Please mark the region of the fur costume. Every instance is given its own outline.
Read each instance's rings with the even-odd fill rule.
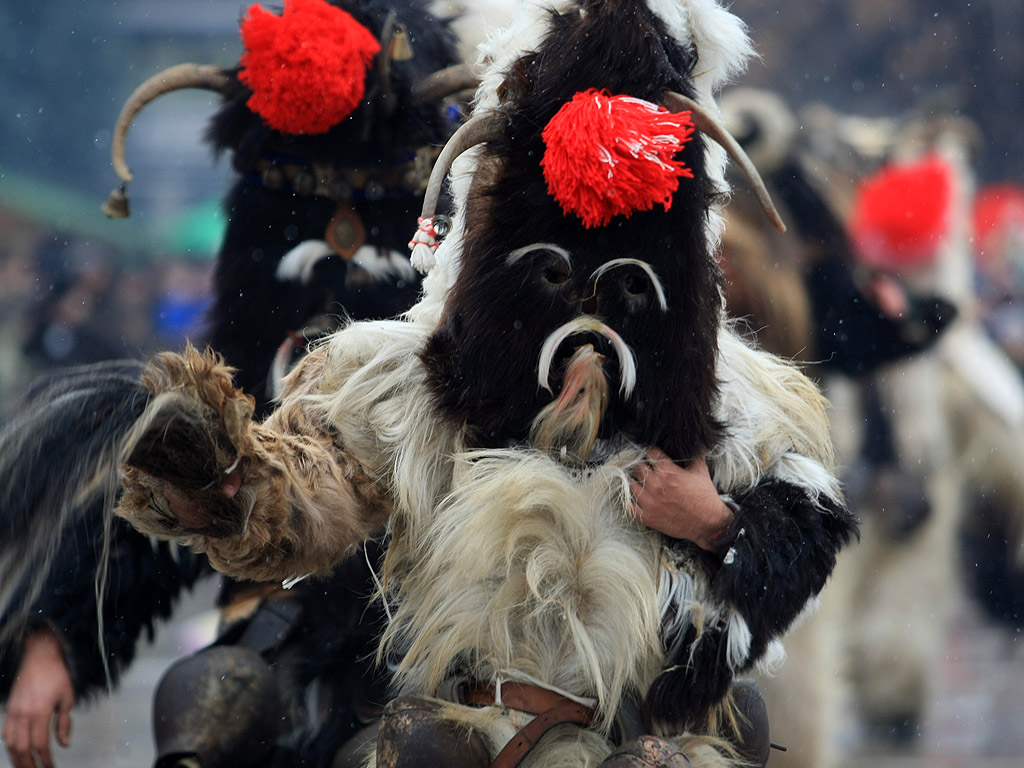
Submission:
[[[318,333],[337,324],[339,315],[361,319],[394,315],[412,303],[419,280],[404,251],[436,149],[451,134],[459,111],[451,96],[468,82],[456,66],[455,42],[446,22],[428,13],[420,0],[336,2],[295,3],[302,12],[349,13],[348,28],[366,28],[386,43],[384,53],[363,69],[367,84],[360,104],[327,130],[311,135],[301,126],[273,130],[249,103],[254,92],[242,80],[242,67],[228,70],[182,65],[155,76],[137,90],[123,110],[114,142],[114,167],[130,180],[123,156],[125,134],[137,110],[162,93],[181,87],[213,87],[223,97],[206,136],[217,152],[229,151],[238,177],[224,202],[229,224],[218,255],[208,339],[235,367],[238,383],[256,396],[257,413],[264,414],[275,391],[272,370],[292,363],[288,354],[304,333]],[[89,465],[80,458],[124,430],[146,407],[137,385],[141,364],[107,364],[66,371],[37,386],[0,435],[7,484],[3,487],[5,525],[36,540],[36,545],[5,554],[0,633],[0,697],[7,698],[18,662],[24,621],[50,623],[61,640],[78,699],[106,690],[133,660],[139,638],[169,613],[178,595],[209,570],[205,557],[141,535],[119,520],[108,525],[103,513],[104,496],[112,497],[116,485],[108,458]],[[374,586],[367,562],[377,560],[378,545],[372,543],[337,568],[332,578],[286,593],[305,618],[288,627],[287,647],[259,648],[304,708],[308,692],[316,691],[318,710],[289,714],[301,727],[293,745],[303,758],[317,765],[329,765],[339,744],[383,701],[382,684],[368,671],[382,618],[365,603]],[[220,601],[229,608],[251,594],[281,593],[280,585],[254,585],[227,582]],[[249,613],[230,609],[223,616],[227,630],[218,643],[241,643]],[[48,513],[68,523],[59,548],[54,551],[36,520]],[[106,207],[111,214],[128,214],[123,187]],[[252,69],[256,55],[249,45],[246,62]],[[68,473],[74,466],[89,467],[81,476]],[[273,16],[253,6],[249,16]]]
[[[387,529],[391,537],[381,583],[390,617],[382,650],[395,652],[399,690],[438,699],[447,719],[482,737],[492,757],[531,717],[501,703],[501,684],[534,685],[590,709],[587,728],[561,727],[543,738],[527,760],[529,765],[597,765],[612,751],[616,722],[632,704],[642,710],[646,730],[680,741],[696,766],[734,763],[708,736],[729,733],[728,689],[734,677],[779,655],[779,638],[821,589],[855,527],[837,489],[822,398],[796,369],[745,344],[722,318],[720,275],[713,254],[721,231],[725,154],[707,139],[713,90],[740,67],[748,46],[741,23],[711,0],[586,2],[529,6],[483,49],[484,77],[475,108],[490,136],[454,162],[452,231],[435,251],[423,298],[403,320],[352,323],[310,354],[290,377],[277,409],[262,423],[252,421],[254,401],[232,385],[231,371],[210,353],[161,354],[129,393],[145,410],[126,433],[106,429],[77,465],[109,478],[102,461],[114,451],[124,464],[119,512],[144,533],[185,543],[229,575],[263,580],[325,575],[361,541]],[[583,226],[572,205],[550,197],[541,164],[544,128],[562,105],[593,87],[642,105],[653,121],[665,119],[658,104],[683,102],[704,127],[685,141],[677,157],[692,174],[652,208],[616,213],[606,225]],[[706,456],[715,484],[737,510],[718,557],[643,527],[630,513],[629,478],[653,444],[682,464]],[[459,703],[460,683],[497,685],[499,699],[484,708]],[[3,554],[34,541],[26,514],[16,519]],[[167,495],[186,500],[188,526],[170,514]],[[73,500],[80,489],[57,478],[52,492]],[[73,505],[60,502],[47,515],[74,519]],[[225,478],[241,480],[236,493],[222,493]],[[590,177],[599,194],[615,189]]]
[[[239,368],[239,384],[263,403],[277,394],[268,376],[279,348],[291,333],[335,327],[339,315],[362,319],[389,317],[406,310],[416,298],[419,279],[407,260],[408,222],[414,222],[434,158],[461,118],[457,94],[476,83],[459,59],[449,23],[430,14],[421,0],[290,0],[280,17],[253,4],[241,25],[245,49],[239,67],[228,69],[183,64],[155,75],[140,86],[125,105],[115,129],[112,164],[124,182],[103,208],[111,216],[129,215],[125,187],[132,177],[124,158],[127,131],[135,114],[153,99],[174,89],[201,88],[217,91],[223,99],[207,130],[207,138],[216,153],[229,151],[238,176],[223,204],[229,225],[217,259],[209,343]],[[351,109],[334,114],[335,123],[326,126],[304,102],[347,95],[317,92],[318,80],[347,63],[351,39],[332,43],[324,20],[340,15],[350,37],[358,32],[379,42],[376,56],[355,66],[363,74],[348,86],[361,94]],[[269,63],[296,79],[268,95],[253,72],[265,72]],[[291,109],[293,126],[279,116]]]
[[[871,739],[912,741],[927,711],[930,684],[941,658],[945,615],[958,588],[955,570],[957,526],[967,526],[974,541],[987,541],[990,548],[966,558],[974,574],[986,578],[1000,569],[1018,537],[992,534],[991,524],[1019,530],[1013,511],[1022,507],[1019,474],[1012,464],[1019,453],[1021,387],[1007,365],[980,334],[973,321],[964,268],[968,238],[964,213],[970,193],[963,135],[955,124],[904,125],[889,120],[885,132],[870,135],[869,149],[885,146],[886,152],[913,158],[922,152],[938,150],[954,169],[955,212],[929,266],[901,271],[900,278],[912,282],[908,315],[945,319],[945,323],[901,324],[915,338],[930,327],[931,344],[902,359],[879,360],[856,378],[825,376],[840,466],[844,468],[849,503],[862,519],[861,545],[843,555],[818,613],[787,640],[789,664],[762,686],[771,712],[784,714],[773,719],[773,737],[791,748],[772,760],[784,766],[836,766],[844,713],[869,726],[864,732]],[[849,149],[829,157],[817,157],[821,143],[852,132],[830,125],[809,135],[806,166],[829,169],[832,209],[847,209],[838,186],[847,173],[835,171],[837,158],[860,156],[861,172],[876,159]],[[844,118],[843,128],[865,128],[863,118]],[[770,131],[760,124],[751,134],[763,140]],[[776,176],[764,169],[770,185]],[[794,349],[773,350],[789,356]],[[755,328],[764,321],[754,314]],[[819,239],[811,229],[813,248]],[[852,245],[842,246],[853,257]]]
[[[882,312],[875,297],[860,287],[869,285],[872,276],[859,266],[843,221],[846,198],[853,195],[854,181],[814,152],[815,138],[796,133],[796,118],[780,98],[767,92],[739,88],[728,90],[721,100],[724,117],[752,158],[792,226],[784,236],[771,238],[756,206],[738,190],[729,208],[722,250],[729,312],[743,318],[767,350],[802,362],[806,372],[843,397],[832,413],[840,427],[854,421],[866,425],[857,436],[840,433],[840,466],[845,475],[848,504],[862,517],[872,546],[876,535],[892,541],[890,568],[904,561],[900,554],[911,539],[920,538],[930,524],[924,484],[914,469],[899,465],[891,415],[883,414],[871,377],[899,360],[933,350],[956,313],[953,303],[931,295],[909,295],[908,309],[897,319]],[[864,556],[865,544],[841,555],[837,571],[814,616],[794,629],[786,641],[787,663],[778,673],[759,681],[772,717],[772,737],[789,748],[771,760],[785,768],[826,768],[838,764],[845,705],[850,697],[848,638],[857,636],[866,620],[853,595],[856,569],[879,565]],[[906,557],[907,572],[928,570],[912,557]],[[879,688],[885,683],[873,676],[864,687]],[[888,670],[886,679],[897,680],[902,671]],[[846,395],[859,397],[859,402],[848,402]],[[893,623],[890,614],[878,623]],[[902,585],[900,592],[916,594]]]
[[[865,524],[864,546],[857,553],[857,614],[869,617],[852,640],[857,701],[884,733],[911,737],[927,710],[933,669],[942,656],[943,622],[953,603],[949,596],[958,590],[958,529],[985,530],[1007,544],[1007,551],[991,553],[996,559],[967,555],[971,569],[998,568],[1011,562],[1015,551],[1019,552],[1024,489],[1016,459],[1024,448],[1024,387],[1011,362],[984,333],[974,314],[969,248],[971,240],[970,206],[974,190],[970,161],[973,130],[957,119],[939,120],[904,127],[892,140],[895,168],[920,167],[924,159],[945,166],[950,189],[945,212],[932,240],[929,261],[915,266],[894,255],[889,266],[912,285],[939,292],[957,305],[960,316],[930,353],[880,370],[874,383],[883,407],[891,413],[895,452],[898,463],[919,476],[932,512],[925,524],[903,539],[895,539],[878,523]],[[905,628],[896,632],[883,617],[899,615]]]
[[[640,210],[591,229],[549,196],[541,167],[543,128],[563,103],[592,86],[657,104],[672,90],[713,108],[710,91],[740,66],[748,45],[740,22],[712,1],[622,1],[526,5],[514,23],[483,48],[485,72],[475,111],[498,131],[454,163],[452,232],[437,250],[423,300],[402,320],[351,324],[321,345],[292,374],[277,408],[264,423],[252,422],[252,401],[232,386],[230,371],[208,354],[160,355],[141,378],[152,399],[122,445],[125,491],[117,511],[146,533],[178,539],[231,575],[264,580],[323,575],[357,543],[385,528],[392,534],[382,581],[391,614],[383,645],[401,655],[396,675],[401,691],[445,699],[445,714],[482,735],[493,757],[529,717],[512,708],[464,706],[452,692],[459,682],[536,684],[594,708],[591,726],[551,732],[528,758],[531,765],[594,765],[609,754],[612,726],[626,701],[641,699],[649,730],[676,739],[717,732],[731,679],[778,652],[778,639],[824,585],[839,549],[856,531],[835,482],[823,402],[813,385],[793,368],[744,344],[721,318],[720,277],[713,255],[720,231],[724,154],[698,134],[678,155],[692,172],[662,209]],[[657,444],[682,464],[706,455],[716,485],[738,508],[721,559],[644,528],[630,516],[629,479],[648,446]],[[165,497],[170,485],[201,513],[187,526],[171,515]],[[689,741],[686,750],[696,765],[729,762],[724,754]],[[226,473],[242,483],[230,498],[218,490]],[[561,380],[557,399],[544,391]]]

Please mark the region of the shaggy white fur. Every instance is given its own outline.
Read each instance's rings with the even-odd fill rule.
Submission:
[[[319,392],[302,395],[304,409],[331,425],[342,443],[396,498],[385,583],[394,613],[385,641],[405,654],[397,672],[405,691],[435,696],[453,668],[474,679],[535,681],[597,702],[600,733],[608,730],[623,695],[644,691],[664,664],[661,623],[728,624],[728,663],[736,670],[749,663],[750,632],[741,616],[712,599],[704,573],[661,545],[657,534],[638,525],[629,512],[629,475],[643,454],[639,447],[627,449],[604,464],[580,474],[544,453],[527,449],[465,451],[458,428],[436,413],[417,354],[428,329],[409,322],[355,324],[335,336],[317,353],[325,358]],[[718,414],[731,428],[725,445],[709,462],[722,492],[739,492],[772,475],[796,483],[814,495],[840,498],[830,471],[831,449],[817,391],[787,364],[750,349],[726,327],[720,338],[722,391]],[[294,528],[304,529],[303,510],[296,509]]]

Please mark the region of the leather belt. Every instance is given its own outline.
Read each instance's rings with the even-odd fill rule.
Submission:
[[[461,690],[463,701],[467,704],[477,706],[505,706],[537,716],[516,734],[499,753],[491,764],[491,768],[516,768],[547,732],[558,725],[570,723],[584,727],[590,725],[594,717],[593,709],[573,701],[558,693],[542,687],[520,683],[509,682],[501,685],[501,702],[496,702],[496,687],[492,684],[465,684]]]

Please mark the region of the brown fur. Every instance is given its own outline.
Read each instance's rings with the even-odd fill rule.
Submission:
[[[164,354],[156,358],[145,374],[146,384],[159,394],[127,445],[126,491],[116,511],[139,529],[166,538],[177,537],[196,550],[206,553],[215,567],[229,575],[261,580],[278,580],[328,572],[339,553],[368,537],[384,523],[392,505],[360,464],[338,444],[334,432],[315,422],[294,400],[284,404],[262,425],[251,422],[252,398],[232,386],[230,369],[212,352],[201,354],[190,346],[182,356]],[[170,428],[159,419],[163,398],[172,398],[175,405],[189,404],[177,412],[176,421],[194,420],[200,432],[214,436],[216,469],[223,473],[239,462],[244,474],[243,489],[231,500],[223,498],[216,475],[208,486],[188,489],[198,506],[207,504],[214,521],[227,513],[233,524],[193,531],[172,520],[164,493],[166,461],[147,467],[147,472],[130,463],[142,460],[143,451],[138,450],[157,425],[165,435]],[[291,394],[316,390],[323,355],[313,353],[289,381]],[[177,446],[170,455],[176,457],[188,455],[188,446]],[[294,515],[296,509],[308,510],[308,515]]]

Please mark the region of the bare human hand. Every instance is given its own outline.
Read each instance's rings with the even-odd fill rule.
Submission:
[[[674,538],[690,540],[705,550],[714,551],[718,548],[716,543],[733,519],[733,512],[721,498],[711,479],[706,462],[703,458],[695,459],[688,468],[680,467],[658,448],[652,447],[631,486],[634,501],[633,513],[641,523]]]
[[[3,740],[14,768],[36,768],[37,764],[43,768],[54,768],[50,747],[50,730],[52,722],[58,743],[65,747],[70,746],[71,710],[75,703],[73,687],[58,638],[49,627],[42,626],[26,637],[22,657],[10,695],[2,731]]]

